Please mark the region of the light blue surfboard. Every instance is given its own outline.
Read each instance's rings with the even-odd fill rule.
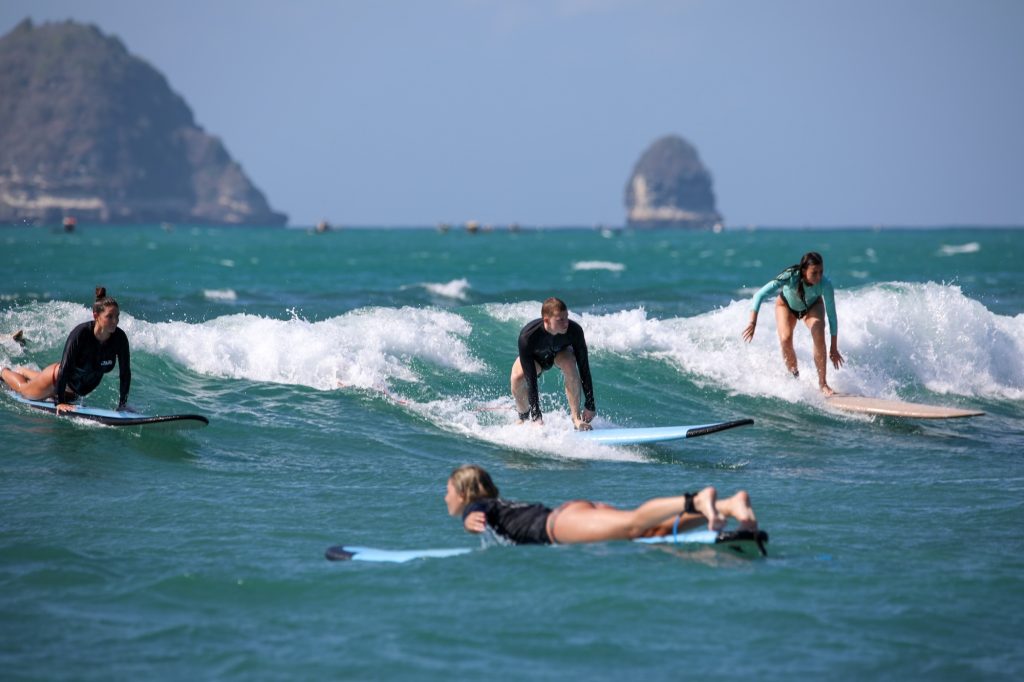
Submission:
[[[470,553],[477,550],[470,548],[426,549],[416,550],[393,550],[373,548],[361,546],[338,546],[329,547],[325,554],[326,558],[333,561],[340,561],[345,560],[375,562],[400,563],[426,558],[442,558],[456,556]]]
[[[586,431],[574,432],[577,438],[608,445],[630,445],[651,443],[703,436],[741,426],[750,425],[754,423],[753,419],[742,419],[730,421],[698,425],[687,425],[660,427],[597,429]]]
[[[704,529],[681,532],[677,534],[648,538],[637,538],[634,542],[645,544],[707,546],[740,556],[753,558],[767,555],[766,546],[769,537],[765,531],[751,531],[741,530],[716,532]],[[358,561],[392,563],[402,563],[425,558],[442,558],[463,555],[476,551],[481,548],[462,548],[403,550],[392,550],[357,546],[337,545],[326,549],[325,558],[334,561]]]
[[[160,425],[177,428],[197,428],[205,426],[209,423],[206,417],[193,414],[149,415],[128,411],[120,411],[87,407],[78,405],[75,410],[58,415],[63,418],[82,419],[96,422],[110,426],[123,426]],[[17,402],[35,409],[56,415],[56,406],[50,401],[40,401],[27,399],[6,387],[3,392],[10,398]]]

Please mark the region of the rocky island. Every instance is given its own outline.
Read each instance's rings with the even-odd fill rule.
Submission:
[[[118,38],[104,35],[97,27],[69,21],[35,26],[27,18],[0,40],[0,223],[59,224],[71,214],[83,223],[177,223],[231,225],[285,225],[288,216],[272,210],[263,194],[256,188],[219,140],[199,128],[187,103],[171,89],[162,73],[129,52]]]
[[[701,161],[696,149],[680,136],[670,135],[658,139],[647,148],[636,164],[626,187],[625,200],[627,211],[627,226],[635,228],[719,228],[724,220],[716,209],[711,176]]]

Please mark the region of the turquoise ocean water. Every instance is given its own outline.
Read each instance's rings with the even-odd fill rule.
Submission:
[[[0,229],[0,331],[25,330],[28,344],[0,341],[0,364],[45,365],[58,359],[67,331],[85,319],[97,283],[119,299],[133,352],[132,406],[147,412],[201,412],[212,422],[202,431],[119,430],[55,419],[0,402],[0,678],[53,680],[176,679],[675,679],[741,675],[749,679],[1021,679],[1024,675],[1024,230],[739,230],[714,233],[565,230],[442,234],[432,230],[350,230],[318,235],[292,230],[82,226],[75,234],[28,228]],[[769,559],[757,561],[623,543],[566,547],[493,547],[461,557],[388,565],[327,562],[323,550],[339,542],[394,548],[473,546],[478,542],[444,513],[444,483],[451,468],[467,461],[487,466],[507,497],[553,504],[579,496],[624,505],[713,484],[723,493],[747,489],[771,538]],[[754,426],[665,445],[632,448],[573,445],[558,373],[543,380],[546,427],[514,427],[507,383],[518,331],[550,294],[564,298],[589,339],[600,425],[651,426],[753,417]],[[837,293],[841,346],[848,364],[829,378],[836,390],[985,410],[982,418],[911,423],[829,411],[815,389],[808,332],[798,327],[799,381],[785,375],[768,306],[752,345],[741,341],[750,295],[810,248],[822,252]],[[116,401],[116,379],[110,376],[87,403],[111,408]]]

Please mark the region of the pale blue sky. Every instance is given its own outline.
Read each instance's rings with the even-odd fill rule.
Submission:
[[[341,225],[429,225],[473,219],[496,224],[553,225],[623,224],[623,191],[636,159],[656,137],[674,132],[694,143],[713,175],[719,208],[729,225],[1024,225],[1024,6],[1021,0],[431,0],[180,0],[2,0],[0,32],[6,33],[23,18],[93,22],[161,71],[192,108],[199,125],[220,138],[276,209],[289,213],[291,225],[311,225],[322,217]]]

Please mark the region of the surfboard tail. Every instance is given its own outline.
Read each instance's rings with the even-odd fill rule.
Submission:
[[[752,425],[755,420],[747,418],[693,428],[686,432],[686,437],[689,438],[707,435],[730,429],[741,426]]]
[[[704,424],[658,427],[596,429],[590,431],[574,432],[575,437],[607,445],[635,445],[690,438],[712,434],[742,426],[752,425],[755,420],[748,418],[729,421]]]
[[[760,556],[764,557],[768,555],[766,546],[769,539],[767,532],[760,530],[755,531],[745,530],[721,532],[716,540],[716,544],[724,544],[729,550],[744,556]]]
[[[648,544],[684,545],[713,545],[716,549],[740,556],[751,558],[767,556],[768,533],[762,530],[750,530],[742,529],[716,532],[705,529],[701,530],[692,530],[672,535],[657,536],[638,538],[633,542]]]

